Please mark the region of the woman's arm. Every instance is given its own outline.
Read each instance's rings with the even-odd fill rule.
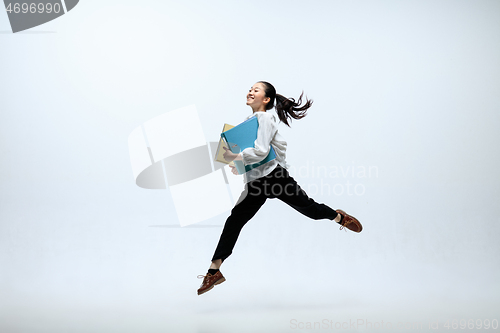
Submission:
[[[277,125],[274,119],[274,115],[266,112],[267,113],[259,113],[257,114],[259,125],[258,129],[257,138],[254,143],[254,147],[249,147],[245,149],[240,153],[243,163],[246,165],[257,163],[263,160],[269,154],[270,148],[270,144],[275,135],[277,131]]]

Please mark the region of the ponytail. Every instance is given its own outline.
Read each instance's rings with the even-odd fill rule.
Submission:
[[[290,127],[288,120],[292,121],[291,118],[297,119],[301,119],[307,115],[307,111],[312,105],[313,101],[306,98],[306,100],[303,106],[299,106],[302,104],[303,91],[301,94],[297,102],[296,103],[294,98],[287,98],[282,95],[276,93],[275,89],[270,83],[263,81],[258,81],[264,85],[264,89],[266,96],[270,98],[270,102],[266,106],[266,110],[269,110],[273,108],[276,99],[276,106],[275,104],[276,111],[280,120],[288,126]]]
[[[307,111],[311,106],[313,102],[312,100],[306,100],[305,104],[301,107],[303,92],[296,103],[293,98],[287,98],[279,94],[276,94],[276,111],[280,120],[290,127],[288,120],[292,118],[297,119],[301,119],[307,115]]]

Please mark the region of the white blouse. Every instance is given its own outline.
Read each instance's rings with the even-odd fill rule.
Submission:
[[[257,111],[245,119],[248,119],[256,115],[259,124],[257,138],[254,144],[254,148],[248,147],[241,152],[243,163],[246,165],[257,163],[263,160],[268,154],[270,150],[270,146],[271,144],[276,154],[276,158],[249,171],[244,174],[244,183],[247,183],[258,178],[266,176],[274,170],[278,164],[287,170],[289,166],[286,162],[286,153],[287,143],[278,131],[276,117],[272,113],[264,111]]]

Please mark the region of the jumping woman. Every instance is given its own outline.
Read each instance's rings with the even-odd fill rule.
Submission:
[[[197,292],[200,295],[210,290],[216,285],[226,281],[219,269],[224,260],[230,256],[242,228],[257,212],[267,199],[277,198],[311,219],[327,219],[332,220],[340,224],[340,229],[346,228],[358,233],[362,231],[362,226],[358,220],[352,216],[339,209],[335,210],[324,204],[316,202],[305,193],[287,171],[286,154],[287,143],[279,133],[275,116],[269,112],[275,105],[276,111],[280,121],[290,127],[288,120],[304,118],[313,101],[307,99],[302,107],[302,93],[297,102],[292,98],[287,98],[277,93],[274,87],[269,82],[259,81],[251,87],[247,95],[246,104],[252,108],[253,112],[247,119],[256,115],[259,124],[257,135],[253,148],[247,148],[236,154],[225,148],[224,158],[228,161],[239,160],[245,165],[250,165],[261,161],[268,155],[271,145],[275,152],[276,158],[253,169],[244,174],[245,188],[226,221],[207,274],[198,276],[204,280]],[[238,175],[237,169],[231,165],[232,172]]]

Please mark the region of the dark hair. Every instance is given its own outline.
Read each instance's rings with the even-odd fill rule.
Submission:
[[[258,81],[264,85],[264,90],[266,97],[269,97],[270,99],[266,106],[266,110],[270,110],[275,106],[279,119],[288,126],[290,127],[288,120],[292,118],[297,119],[301,119],[307,115],[307,111],[311,106],[314,100],[308,100],[306,96],[306,101],[304,105],[300,106],[302,103],[303,91],[296,103],[294,98],[287,98],[281,95],[276,93],[276,90],[273,85],[265,81]],[[276,99],[276,106],[274,104]]]

